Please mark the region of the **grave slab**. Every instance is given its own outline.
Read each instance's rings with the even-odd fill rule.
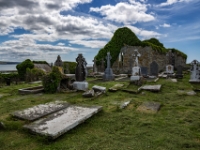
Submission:
[[[17,111],[11,114],[13,115],[13,116],[18,118],[21,119],[32,121],[45,116],[55,112],[63,109],[69,106],[69,103],[61,101],[57,101],[53,102],[44,104],[42,104],[26,109],[25,109],[21,111]]]
[[[114,92],[120,89],[125,85],[123,84],[115,84],[113,87],[109,88],[109,91],[113,91]]]
[[[161,104],[156,102],[145,102],[137,108],[137,112],[138,111],[146,113],[157,113],[159,111]]]
[[[83,93],[82,96],[84,97],[88,97],[86,98],[90,97],[94,97],[95,94],[93,89],[92,89],[90,90],[89,90]]]
[[[18,90],[19,94],[25,95],[28,94],[37,94],[43,92],[44,90],[43,86],[38,86],[34,87],[30,87],[22,89],[20,89]]]
[[[141,87],[137,90],[140,91],[140,89],[152,91],[160,91],[161,87],[161,85],[145,85]]]
[[[91,88],[96,92],[101,92],[105,93],[106,91],[106,87],[104,87],[95,85]]]
[[[24,128],[28,129],[34,133],[35,133],[46,136],[52,139],[55,139],[61,135],[65,133],[71,129],[75,127],[84,121],[100,111],[101,109],[102,111],[102,106],[96,106],[88,107],[72,105],[68,107],[67,108],[53,114],[52,114],[45,118],[43,118],[32,123],[28,125],[24,125]]]

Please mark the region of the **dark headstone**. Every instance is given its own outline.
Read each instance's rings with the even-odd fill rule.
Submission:
[[[60,67],[64,66],[63,65],[63,63],[59,54],[57,57],[57,60],[56,60],[54,65]]]
[[[143,77],[147,77],[148,73],[148,68],[146,67],[141,67],[141,74]]]
[[[85,81],[87,74],[87,67],[86,69],[87,61],[86,63],[85,59],[82,54],[79,54],[77,58],[76,59],[77,64],[75,72],[75,75],[76,81]]]
[[[176,77],[179,78],[183,78],[183,73],[182,75],[183,68],[180,64],[177,68],[177,70]]]
[[[158,65],[154,60],[150,65],[150,75],[153,76],[158,76]]]
[[[107,67],[104,73],[103,79],[106,80],[114,80],[113,70],[112,72],[110,61],[112,58],[110,54],[110,52],[108,52],[107,55],[106,60],[107,58]]]

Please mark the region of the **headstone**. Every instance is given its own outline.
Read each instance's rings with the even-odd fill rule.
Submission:
[[[145,102],[137,108],[137,111],[139,111],[143,113],[157,113],[159,110],[161,106],[161,104],[156,102]]]
[[[200,82],[200,64],[197,60],[193,60],[191,63],[191,67],[190,71],[191,73],[189,82],[195,82],[193,83],[197,82]]]
[[[150,75],[153,76],[158,76],[159,68],[158,67],[158,63],[157,65],[156,61],[153,61],[150,65]]]
[[[45,116],[47,115],[63,109],[69,106],[70,105],[66,102],[60,101],[56,101],[54,102],[43,104],[42,104],[29,108],[19,111],[17,111],[11,114],[15,117],[26,120],[32,121]]]
[[[79,54],[77,58],[76,59],[77,64],[75,72],[75,76],[76,80],[77,81],[73,82],[73,85],[74,89],[78,90],[87,91],[88,87],[88,82],[84,81],[86,80],[87,73],[87,69],[86,67],[87,63],[85,59],[82,54]]]
[[[146,67],[141,67],[141,74],[143,77],[147,77],[148,75],[148,68]]]
[[[57,57],[57,59],[54,64],[54,65],[59,67],[63,67],[63,63],[59,54]]]
[[[135,50],[134,51],[133,57],[134,61],[133,65],[134,67],[132,69],[132,75],[130,79],[132,81],[136,81],[140,80],[141,76],[141,68],[139,66],[138,57],[142,56],[141,55],[138,51],[137,49]]]
[[[94,62],[93,67],[93,72],[96,73],[97,71],[96,59],[94,59],[93,62]]]
[[[114,80],[113,70],[112,72],[110,61],[112,58],[110,54],[110,52],[108,52],[107,55],[106,59],[107,61],[107,67],[104,73],[103,79],[109,81],[110,80]]]
[[[28,129],[33,132],[41,135],[46,136],[52,139],[55,139],[65,133],[71,129],[72,129],[86,120],[95,114],[102,110],[102,106],[97,106],[87,107],[72,105],[68,107],[67,108],[50,115],[45,118],[40,119],[30,124],[26,125],[24,125],[24,128]]]
[[[180,64],[178,67],[177,65],[177,69],[176,78],[183,78],[183,72],[182,74],[183,68]]]
[[[106,87],[94,85],[92,88],[95,92],[101,92],[106,93]]]
[[[166,73],[169,74],[173,74],[174,72],[174,66],[172,65],[167,65],[166,68]]]

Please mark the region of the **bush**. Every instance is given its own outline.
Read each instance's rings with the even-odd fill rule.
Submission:
[[[27,68],[31,69],[35,67],[34,66],[33,62],[29,59],[26,60],[16,66],[19,76],[21,80],[25,80],[26,70]]]
[[[62,75],[58,68],[59,67],[54,66],[51,73],[48,74],[44,76],[43,75],[42,82],[44,89],[44,91],[47,93],[54,93],[56,92],[62,78]]]

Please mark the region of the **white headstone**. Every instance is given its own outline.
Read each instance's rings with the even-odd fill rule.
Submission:
[[[167,65],[166,68],[166,73],[169,74],[173,74],[174,72],[174,67],[171,65]]]

